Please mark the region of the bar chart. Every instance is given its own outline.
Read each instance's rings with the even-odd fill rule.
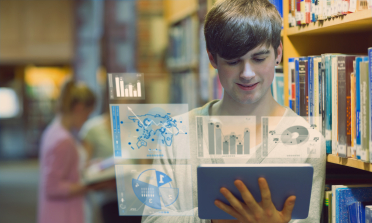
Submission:
[[[247,156],[251,157],[255,155],[251,150],[255,144],[255,137],[250,137],[255,135],[255,118],[246,116],[242,117],[236,116],[233,117],[229,116],[210,116],[206,117],[196,117],[197,143],[197,149],[198,157],[215,156],[229,157],[240,156]]]
[[[142,73],[114,73],[116,74],[109,73],[108,76],[109,87],[109,91],[110,99],[145,99],[144,94],[144,77]]]

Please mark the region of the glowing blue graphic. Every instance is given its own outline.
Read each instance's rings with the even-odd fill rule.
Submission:
[[[155,169],[149,169],[144,171],[139,175],[137,179],[132,179],[132,187],[135,194],[140,201],[147,206],[156,209],[161,209],[168,206],[172,204],[177,200],[179,193],[179,188],[172,188],[171,183],[172,179],[166,174]],[[142,180],[141,177],[143,175],[151,176],[156,176],[156,185],[149,183],[143,182],[149,180],[144,177]]]
[[[138,140],[136,144],[139,150],[142,146],[147,147],[148,143],[146,142],[152,137],[161,136],[160,139],[162,144],[166,144],[167,146],[171,146],[173,141],[174,136],[176,136],[181,133],[177,126],[177,120],[170,117],[170,112],[165,115],[157,114],[154,115],[150,114],[130,116],[129,115],[128,119],[136,123],[139,129],[135,130],[141,135],[136,139]],[[188,134],[185,131],[184,134]],[[143,122],[140,120],[143,119]],[[154,141],[156,140],[151,140]]]
[[[114,151],[115,157],[128,159],[159,158],[164,158],[167,150],[173,150],[170,158],[176,158],[187,159],[190,155],[188,128],[189,130],[189,125],[187,112],[188,108],[187,104],[119,104],[117,105],[111,105],[111,116],[112,122]]]

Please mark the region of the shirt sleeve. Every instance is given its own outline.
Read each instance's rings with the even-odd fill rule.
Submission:
[[[53,148],[47,151],[45,158],[44,166],[45,170],[45,185],[46,195],[51,198],[68,197],[70,192],[71,185],[78,182],[73,182],[68,179],[70,171],[76,171],[72,169],[73,167],[73,163],[76,158],[76,151],[75,146],[72,141],[68,140],[64,140],[59,143]]]

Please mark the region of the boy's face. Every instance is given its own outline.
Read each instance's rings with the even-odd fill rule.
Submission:
[[[263,98],[267,98],[268,94],[272,95],[270,89],[274,76],[276,63],[279,62],[282,56],[282,45],[281,43],[277,50],[277,57],[275,57],[273,46],[268,47],[264,45],[256,47],[247,53],[242,57],[230,60],[227,60],[217,55],[217,64],[211,55],[208,51],[209,58],[213,67],[218,70],[220,80],[227,98],[234,99],[236,102],[244,104],[252,104],[259,101]]]

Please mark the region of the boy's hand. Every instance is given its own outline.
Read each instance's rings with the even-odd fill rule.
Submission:
[[[234,217],[240,222],[259,223],[288,223],[291,219],[291,214],[294,207],[296,196],[289,196],[285,202],[282,212],[277,210],[272,202],[270,190],[266,180],[263,178],[259,178],[258,181],[261,193],[262,201],[258,203],[256,201],[242,181],[236,180],[234,183],[240,192],[244,201],[245,202],[240,202],[230,191],[225,188],[221,188],[220,191],[229,202],[231,206],[227,205],[222,202],[218,200],[215,201],[215,205],[222,210]],[[218,220],[217,223],[229,222],[231,221]],[[217,222],[214,219],[213,222]]]

